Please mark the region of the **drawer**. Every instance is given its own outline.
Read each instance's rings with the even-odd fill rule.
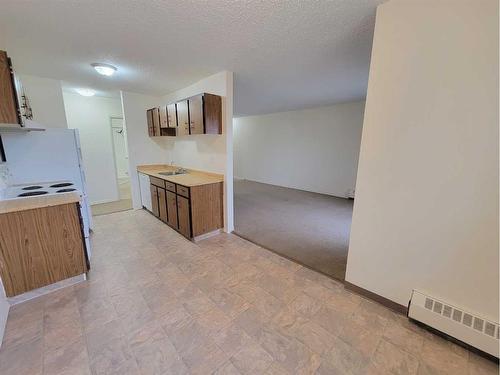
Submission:
[[[168,190],[175,193],[176,191],[176,185],[174,183],[167,181],[165,181],[165,186],[166,190]]]
[[[189,198],[190,197],[189,192],[189,188],[184,186],[178,185],[177,186],[177,194],[181,195],[187,198]]]
[[[162,179],[151,176],[150,177],[150,183],[156,186],[163,188],[165,188],[165,181]]]

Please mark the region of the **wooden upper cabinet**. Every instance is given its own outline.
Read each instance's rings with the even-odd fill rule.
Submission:
[[[166,128],[170,125],[168,125],[167,106],[161,106],[159,109],[159,114],[160,128]]]
[[[153,122],[154,134],[155,136],[159,136],[160,134],[160,120],[159,109],[158,107],[152,109]]]
[[[0,123],[15,124],[21,124],[21,122],[14,83],[14,79],[11,66],[10,61],[5,51],[0,51]]]
[[[222,134],[222,100],[221,96],[205,93],[203,96],[204,118],[204,134]]]
[[[166,106],[168,121],[168,126],[173,128],[177,127],[177,115],[176,104],[174,103]]]
[[[204,134],[203,108],[203,95],[198,95],[193,97],[188,100],[189,108],[190,132],[190,134]]]
[[[218,95],[203,93],[178,102],[169,104],[161,107],[148,110],[148,134],[151,136],[169,136],[197,134],[222,134],[222,98]]]
[[[153,111],[154,110],[150,109],[146,111],[147,121],[148,130],[148,134],[150,137],[156,135],[154,134],[153,119]]]
[[[158,108],[154,108],[147,110],[147,119],[148,131],[148,135],[152,137],[155,136],[160,136],[161,134],[160,119],[160,108],[156,107]]]
[[[189,120],[188,107],[188,103],[187,99],[176,103],[177,108],[178,130],[178,135],[186,135],[190,134],[189,131]]]

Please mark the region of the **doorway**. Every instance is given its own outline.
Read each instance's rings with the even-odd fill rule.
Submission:
[[[235,233],[246,239],[309,268],[339,280],[345,280],[355,187],[364,111],[364,101],[358,101],[302,110],[243,117],[233,119],[234,173],[234,215]]]
[[[128,168],[128,151],[126,139],[126,129],[124,125],[123,117],[110,116],[111,137],[112,145],[115,169],[116,182],[119,199],[115,201],[92,205],[92,211],[94,216],[102,215],[117,212],[124,211],[132,209],[132,203],[130,182],[130,178]]]
[[[115,161],[116,175],[120,200],[127,200],[131,201],[131,196],[130,179],[128,169],[128,152],[126,138],[126,131],[123,125],[123,118],[119,117],[111,117],[110,121],[111,125],[113,148]]]
[[[88,195],[93,216],[102,215],[132,209],[132,204],[130,188],[130,181],[128,170],[128,154],[126,136],[126,128],[123,118],[121,98],[118,92],[101,92],[89,97],[67,90],[63,92],[68,127],[78,129],[80,137],[83,164],[86,176]]]

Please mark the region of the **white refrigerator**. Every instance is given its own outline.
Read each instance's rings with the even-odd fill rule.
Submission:
[[[78,131],[77,129],[47,129],[43,131],[39,131],[8,133],[1,133],[9,174],[9,185],[26,184],[56,181],[71,181],[82,194],[81,209],[85,235],[88,246],[89,233],[93,226],[92,219],[87,193],[87,189]],[[90,245],[88,251],[90,257]]]

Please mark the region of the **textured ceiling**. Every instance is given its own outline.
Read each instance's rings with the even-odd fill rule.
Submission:
[[[242,115],[265,113],[323,105],[365,97],[376,6],[383,0],[279,1],[247,1],[217,0],[203,1],[117,0],[0,0],[0,49],[6,49],[13,59],[16,69],[22,73],[54,78],[102,90],[124,90],[157,95],[168,93],[221,70],[232,70],[235,75],[235,114]],[[90,66],[91,62],[108,62],[118,67],[118,73],[111,78],[99,77]]]

